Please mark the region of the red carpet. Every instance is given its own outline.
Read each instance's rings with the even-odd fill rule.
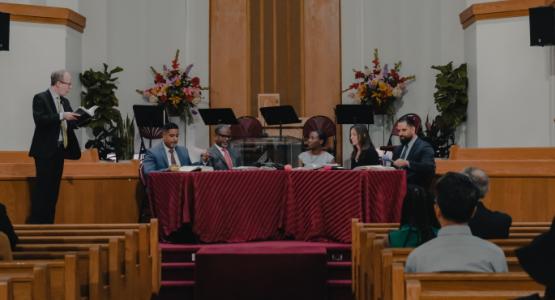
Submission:
[[[162,252],[162,287],[158,300],[189,299],[203,300],[214,299],[307,299],[352,300],[350,288],[350,244],[287,241],[228,244],[161,244]]]

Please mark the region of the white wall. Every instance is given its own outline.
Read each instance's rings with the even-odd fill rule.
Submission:
[[[18,22],[11,21],[10,26],[10,51],[0,51],[0,99],[2,107],[0,111],[0,118],[5,126],[0,126],[0,150],[28,150],[34,130],[34,123],[32,117],[32,99],[35,94],[46,90],[49,86],[51,72],[60,69],[68,69],[74,77],[74,86],[69,98],[73,108],[79,105],[78,95],[80,87],[76,78],[81,69],[81,38],[80,34],[63,25],[54,25]]]
[[[391,65],[400,59],[403,63],[401,75],[416,74],[416,80],[408,86],[408,92],[403,99],[403,103],[396,116],[411,112],[419,114],[424,120],[429,113],[431,119],[437,114],[433,100],[435,77],[435,71],[429,68],[433,65],[441,65],[453,61],[457,65],[464,62],[464,34],[457,15],[467,6],[463,1],[425,0],[420,1],[408,0],[341,0],[342,38],[342,86],[346,89],[354,80],[352,69],[361,69],[366,65],[370,66],[374,48],[379,48],[382,65],[387,62]],[[389,136],[389,127],[383,133],[381,120],[379,116],[376,123],[371,128],[372,140],[376,146],[382,145]],[[348,126],[344,126],[343,137],[343,145],[344,161],[348,158],[352,148],[349,142]],[[345,93],[342,100],[344,104],[353,102]]]
[[[163,64],[169,65],[175,54],[176,49],[180,49],[180,58],[183,69],[190,63],[194,64],[191,74],[200,77],[202,85],[208,86],[208,53],[209,1],[199,0],[167,0],[154,2],[147,0],[119,0],[115,1],[99,0],[80,0],[79,12],[87,17],[87,26],[83,39],[83,69],[93,68],[98,69],[104,61],[111,67],[120,66],[125,70],[119,74],[119,88],[116,92],[119,102],[119,107],[123,117],[127,114],[131,117],[133,104],[146,104],[142,97],[134,90],[147,88],[153,84],[153,77],[149,67],[161,70]],[[208,147],[208,127],[204,126],[200,118],[196,118],[195,123],[187,128],[187,146],[195,153],[194,148],[202,149]],[[205,98],[201,106],[208,107],[208,98]],[[182,137],[181,144],[186,140]]]
[[[529,17],[524,17],[511,18],[476,22],[465,30],[466,54],[470,72],[470,102],[467,138],[469,147],[507,147],[528,146],[533,147],[554,145],[553,136],[553,106],[554,101],[553,92],[554,73],[551,65],[554,57],[550,47],[529,47]]]

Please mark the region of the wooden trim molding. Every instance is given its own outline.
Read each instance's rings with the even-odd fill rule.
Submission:
[[[545,6],[553,6],[555,2],[554,0],[504,0],[506,1],[501,1],[481,3],[473,4],[459,14],[460,23],[461,23],[464,30],[478,20],[484,20],[508,18],[524,16],[528,16],[529,12],[528,9],[531,8]]]
[[[10,20],[13,21],[49,24],[58,24],[65,25],[79,32],[83,33],[86,23],[86,18],[72,10],[67,8],[55,7],[36,5],[17,4],[5,3],[0,3],[0,12],[10,13]]]

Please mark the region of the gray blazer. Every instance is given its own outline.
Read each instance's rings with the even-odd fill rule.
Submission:
[[[207,150],[210,156],[208,165],[212,166],[216,170],[228,170],[228,167],[222,154],[214,144]],[[227,147],[232,160],[234,168],[242,165],[242,161],[240,153],[234,149]]]

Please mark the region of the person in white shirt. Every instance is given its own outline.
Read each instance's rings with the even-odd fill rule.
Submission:
[[[405,267],[405,272],[509,272],[504,252],[495,244],[472,235],[468,222],[475,212],[479,197],[479,190],[467,176],[459,173],[449,172],[438,180],[436,185],[437,195],[434,210],[441,227],[436,238],[425,243],[413,250],[408,257]]]
[[[327,136],[320,130],[314,130],[309,133],[307,143],[309,150],[301,153],[298,157],[299,161],[299,166],[318,167],[327,164],[331,164],[335,162],[335,157],[323,149],[327,141]]]
[[[169,122],[164,125],[163,130],[162,142],[147,150],[143,162],[142,161],[143,172],[145,176],[154,171],[157,171],[169,169],[172,165],[176,167],[192,165],[188,151],[186,147],[177,145],[179,136],[179,127],[174,123]]]

